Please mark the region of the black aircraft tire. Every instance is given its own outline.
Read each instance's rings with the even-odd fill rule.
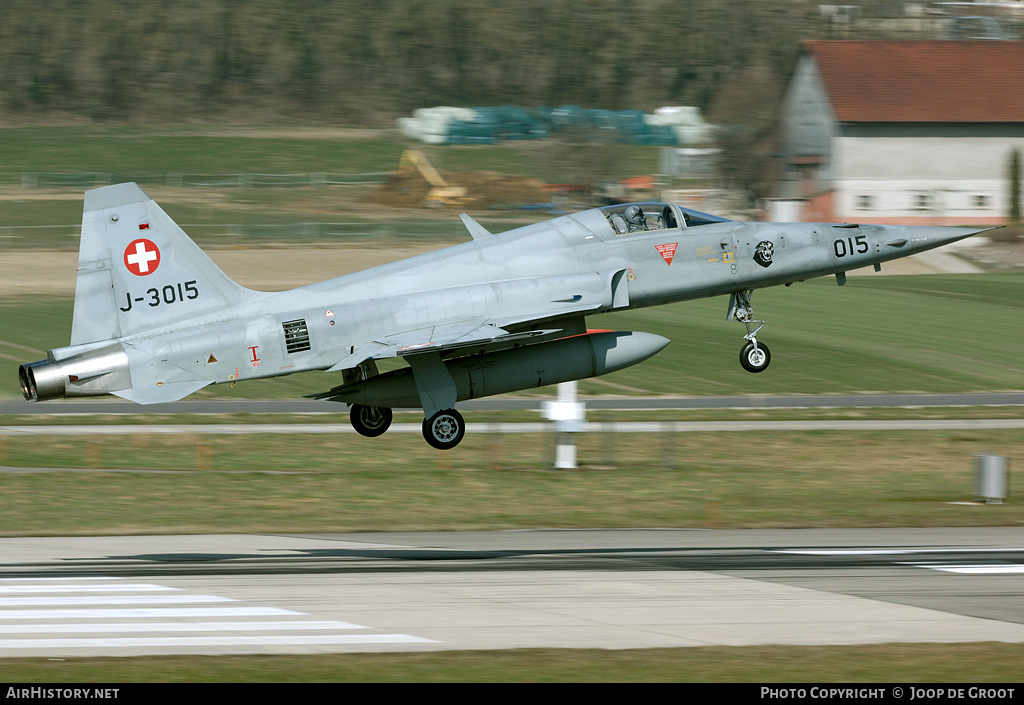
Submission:
[[[424,420],[422,429],[424,438],[429,445],[440,450],[449,450],[458,445],[464,437],[466,428],[464,420],[460,413],[452,408],[438,412],[428,419]]]
[[[393,411],[387,407],[377,407],[353,404],[350,411],[350,422],[354,429],[360,434],[367,437],[376,437],[381,435],[389,429],[393,419]]]
[[[752,373],[758,373],[763,371],[769,366],[771,359],[770,349],[763,342],[758,342],[756,350],[753,342],[747,342],[740,351],[740,362],[744,369]]]

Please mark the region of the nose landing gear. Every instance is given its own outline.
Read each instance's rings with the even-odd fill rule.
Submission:
[[[756,340],[751,340],[742,347],[740,354],[740,362],[744,369],[753,373],[757,373],[766,369],[770,362],[771,357],[768,347],[763,343],[757,343]]]
[[[757,341],[756,334],[765,326],[765,321],[753,319],[751,299],[753,290],[745,290],[731,294],[727,318],[730,322],[734,318],[746,325],[747,333],[744,337],[745,343],[740,352],[740,362],[744,369],[752,373],[761,372],[767,368],[771,359],[770,351],[766,345]],[[758,324],[752,331],[752,324]]]

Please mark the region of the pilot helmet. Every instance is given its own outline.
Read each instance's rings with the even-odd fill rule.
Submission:
[[[630,205],[625,212],[625,217],[628,222],[635,224],[644,224],[646,219],[642,210],[638,205]]]

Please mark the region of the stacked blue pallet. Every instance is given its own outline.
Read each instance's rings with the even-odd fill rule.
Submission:
[[[454,119],[448,124],[447,139],[448,144],[493,144],[502,140],[544,139],[552,134],[583,129],[592,130],[601,141],[658,146],[674,146],[678,144],[676,133],[669,125],[649,125],[648,114],[637,110],[616,111],[584,108],[567,104],[556,108],[544,107],[528,110],[514,106],[478,107],[473,109],[475,116],[470,119]]]

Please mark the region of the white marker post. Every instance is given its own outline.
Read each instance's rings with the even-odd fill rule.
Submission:
[[[1000,504],[1007,496],[1007,473],[1008,461],[1007,457],[988,454],[975,456],[976,467],[975,474],[975,494],[981,501],[987,504]]]
[[[544,402],[541,407],[545,418],[554,422],[557,439],[555,469],[577,469],[575,441],[573,437],[574,433],[583,431],[585,415],[585,403],[577,402],[577,380],[558,384],[558,400],[553,402]]]

